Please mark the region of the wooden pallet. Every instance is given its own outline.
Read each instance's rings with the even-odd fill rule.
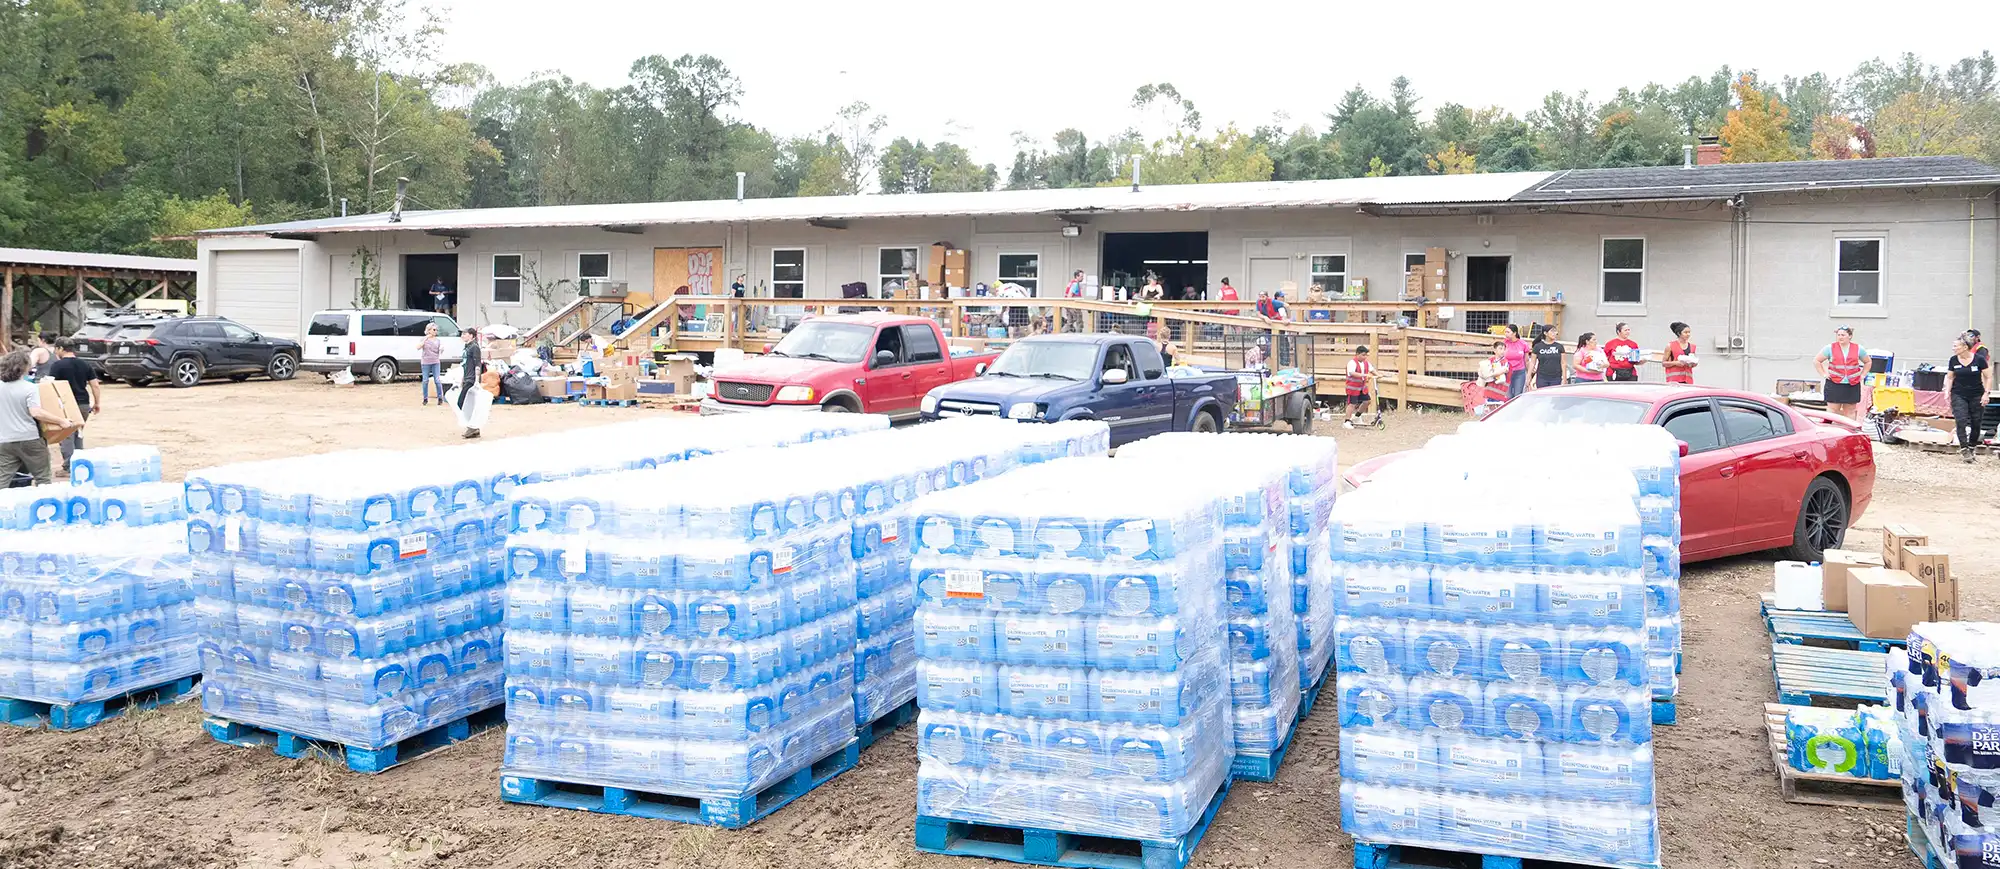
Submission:
[[[94,701],[74,703],[48,703],[27,699],[0,697],[0,723],[27,728],[47,727],[53,730],[80,730],[133,711],[140,711],[197,697],[193,689],[200,676],[195,675],[137,689],[112,697]]]
[[[1789,748],[1785,730],[1787,711],[1796,707],[1767,702],[1764,706],[1772,759],[1779,779],[1781,795],[1790,802],[1851,808],[1880,809],[1900,809],[1904,806],[1900,780],[1879,780],[1801,771],[1790,767],[1788,759]]]
[[[1772,666],[1779,702],[1788,705],[1804,706],[1825,705],[1851,708],[1862,703],[1884,704],[1888,701],[1886,653],[1836,649],[1774,642],[1771,649]]]
[[[1790,644],[1865,651],[1879,653],[1906,646],[1905,638],[1885,639],[1868,637],[1855,627],[1846,613],[1809,610],[1790,610],[1768,607],[1763,610],[1767,628],[1775,642]]]
[[[915,825],[916,849],[927,853],[984,858],[1033,865],[1072,867],[1076,869],[1184,869],[1214,819],[1233,782],[1226,778],[1188,833],[1167,841],[1084,835],[1055,830],[960,821],[918,814]]]
[[[1437,866],[1446,869],[1523,869],[1524,864],[1531,864],[1534,869],[1580,869],[1598,864],[1448,850],[1406,845],[1368,843],[1357,839],[1354,843],[1353,862],[1355,869],[1432,869]]]
[[[316,751],[328,753],[342,760],[351,771],[364,774],[376,774],[466,740],[476,733],[504,724],[504,706],[495,706],[426,730],[387,746],[377,747],[354,746],[271,728],[213,717],[204,720],[204,729],[217,741],[244,747],[270,747],[281,756],[298,760]]]
[[[858,742],[850,739],[809,765],[750,795],[722,798],[701,798],[626,788],[514,775],[501,776],[501,796],[508,802],[722,827],[731,829],[742,828],[770,815],[817,787],[856,766],[860,749]]]

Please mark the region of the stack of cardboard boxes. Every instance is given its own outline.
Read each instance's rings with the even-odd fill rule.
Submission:
[[[966,288],[971,286],[969,267],[969,252],[945,242],[936,242],[931,247],[931,255],[924,269],[924,280],[933,290],[933,295],[940,298],[946,297],[948,288]],[[897,296],[900,298],[920,298],[914,287]]]
[[[1914,624],[1958,619],[1957,579],[1951,574],[1948,550],[1929,545],[1928,535],[1909,525],[1891,524],[1884,527],[1880,554],[1842,550],[1827,550],[1822,557],[1822,601],[1826,611],[1847,613],[1855,627],[1870,638],[1901,639]]]
[[[1443,301],[1448,297],[1449,277],[1448,253],[1446,248],[1435,247],[1426,249],[1424,264],[1420,267],[1413,267],[1406,277],[1405,300],[1422,299],[1432,301]]]
[[[674,354],[657,360],[649,377],[639,381],[637,385],[638,394],[658,398],[672,397],[676,398],[692,396],[698,379],[695,369],[695,357],[685,354]]]

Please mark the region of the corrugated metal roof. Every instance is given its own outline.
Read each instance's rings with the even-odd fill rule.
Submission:
[[[197,269],[197,260],[189,259],[12,248],[0,248],[0,264],[32,265],[105,271],[193,272]]]
[[[1180,212],[1246,209],[1359,206],[1367,204],[1500,203],[1550,177],[1545,171],[1447,176],[1427,176],[1146,186],[1135,192],[1128,187],[1082,188],[954,193],[779,198],[420,211],[407,211],[400,222],[390,222],[386,213],[206,231],[203,236],[384,231],[441,231],[525,227],[612,226],[1021,215],[1051,215],[1160,211]]]

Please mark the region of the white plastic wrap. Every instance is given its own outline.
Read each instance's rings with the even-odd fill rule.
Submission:
[[[1654,795],[1645,538],[1633,468],[1590,456],[1528,453],[1446,437],[1398,463],[1399,471],[1348,494],[1334,508],[1331,538],[1337,587],[1336,661],[1342,736],[1342,826],[1359,841],[1622,867],[1655,867],[1659,862]],[[1532,486],[1565,493],[1555,501],[1523,497],[1522,481],[1489,470],[1495,453],[1542,474]]]
[[[1055,456],[1108,450],[1108,429],[1100,423],[1017,424],[993,419],[964,419],[777,450],[747,450],[655,469],[521,487],[511,495],[507,609],[508,736],[506,774],[705,798],[745,797],[841,747],[865,724],[916,696],[915,590],[909,572],[910,504],[923,494],[978,482]]]
[[[1172,839],[1191,829],[1228,774],[1233,751],[1223,540],[1223,490],[1121,459],[1062,460],[925,499],[917,505],[913,568],[918,596],[917,624],[919,731],[918,812],[925,816],[1125,838]]]
[[[0,696],[53,704],[72,704],[102,700],[197,673],[188,561],[180,529],[166,521],[144,527],[43,524],[31,531],[0,531]],[[11,491],[54,495],[56,501],[80,489],[45,486]],[[91,498],[149,485],[90,490]]]
[[[359,747],[378,748],[503,702],[506,498],[520,485],[667,464],[747,446],[804,442],[887,427],[880,417],[805,415],[759,421],[662,419],[444,448],[409,451],[366,450],[228,466],[194,472],[186,481],[186,547],[191,556],[205,709],[219,718]]]
[[[1908,636],[1907,650],[1890,650],[1887,676],[1903,755],[1893,760],[1902,781],[1906,807],[1920,836],[1913,844],[1929,853],[1931,863],[1955,869],[1989,869],[2000,866],[2000,623],[1919,623]],[[1870,754],[1869,764],[1886,763]]]

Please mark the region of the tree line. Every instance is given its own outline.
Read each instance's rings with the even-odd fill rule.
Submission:
[[[449,62],[435,51],[444,21],[405,0],[0,0],[0,223],[0,246],[188,255],[187,234],[199,229],[387,210],[399,177],[411,178],[408,208],[451,208],[728,198],[741,171],[750,197],[1074,187],[1129,183],[1134,156],[1148,184],[1279,180],[1674,164],[1694,136],[1719,135],[1732,162],[1964,153],[2000,164],[2000,89],[1991,52],[1938,67],[1914,55],[1866,62],[1847,74],[1777,78],[1726,68],[1678,82],[1623,89],[1601,101],[1584,92],[1553,92],[1528,114],[1445,102],[1428,109],[1406,77],[1379,94],[1352,87],[1312,122],[1213,127],[1170,82],[1141,86],[1131,98],[1132,121],[1094,134],[1071,127],[1044,140],[1017,134],[1015,155],[1005,171],[952,142],[887,136],[889,120],[857,101],[809,135],[783,135],[736,116],[744,84],[722,61],[709,55],[647,56],[634,61],[623,84],[599,87],[552,72],[505,84],[477,66]]]

